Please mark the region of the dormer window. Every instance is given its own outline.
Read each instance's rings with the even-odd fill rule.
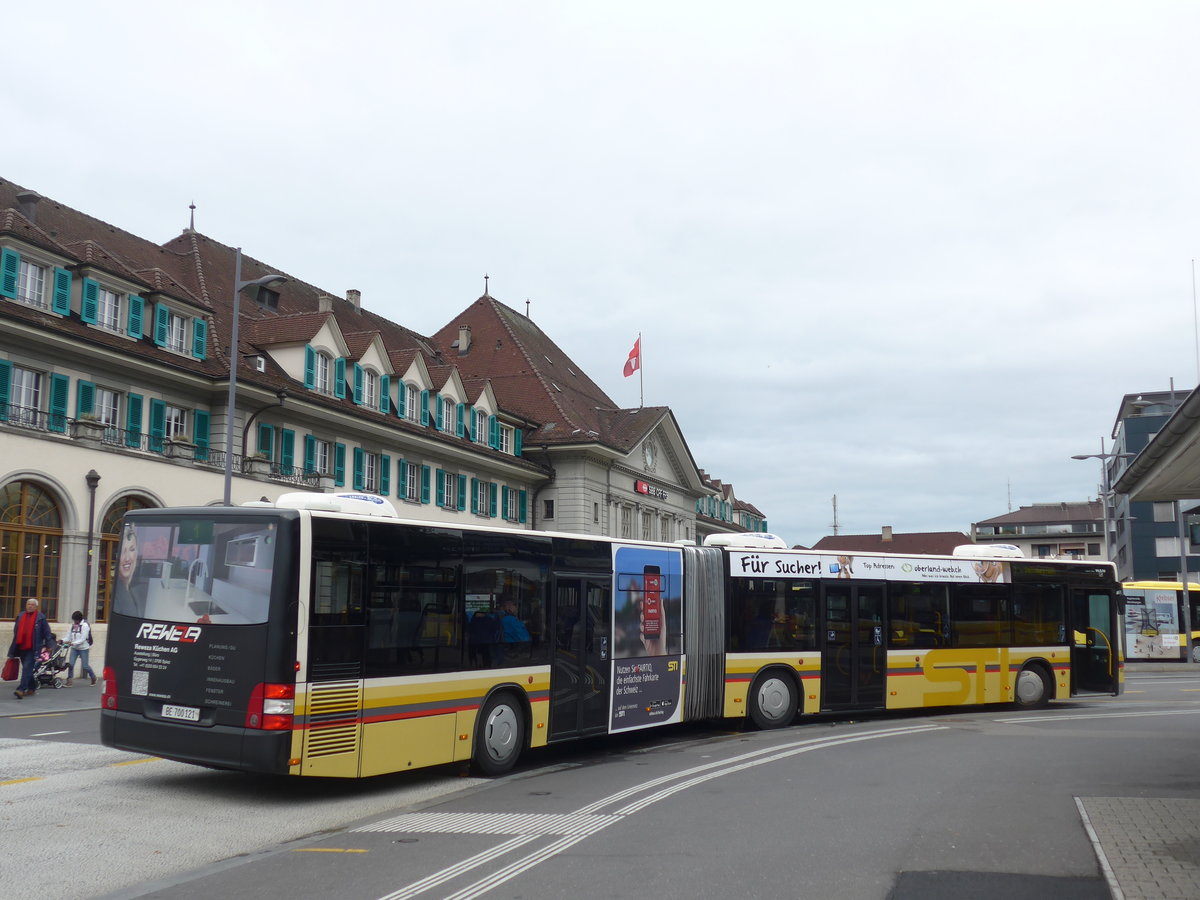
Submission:
[[[155,305],[154,318],[153,341],[158,346],[179,353],[188,353],[188,329],[189,321],[191,326],[191,355],[198,359],[206,359],[207,337],[207,320],[201,317],[189,318],[161,302]],[[85,295],[83,321],[99,324],[98,315],[103,292],[95,281],[85,278],[84,291]],[[131,333],[134,319],[131,315]]]
[[[120,327],[120,303],[121,295],[105,289],[101,289],[98,296],[97,325],[111,331],[118,331]]]
[[[328,394],[332,393],[332,358],[328,355],[319,351],[314,354],[314,377],[313,388],[320,393]]]
[[[474,420],[473,437],[476,442],[486,444],[488,441],[488,412],[477,409],[474,412]]]
[[[20,262],[17,289],[17,298],[20,302],[30,306],[44,309],[47,305],[46,296],[46,268],[23,258]]]
[[[406,384],[404,388],[406,395],[405,415],[409,420],[418,421],[420,414],[420,399],[421,393],[419,388],[414,384]]]
[[[255,301],[259,306],[268,309],[274,310],[278,309],[279,293],[276,291],[264,286],[259,286],[257,295]]]

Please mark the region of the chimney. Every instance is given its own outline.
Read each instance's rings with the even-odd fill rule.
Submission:
[[[459,355],[464,355],[468,352],[471,345],[471,327],[466,324],[460,324],[459,330],[458,349]]]
[[[37,205],[42,196],[32,191],[23,191],[16,196],[20,211],[25,218],[32,223],[36,225],[36,219]]]
[[[333,307],[333,297],[323,294],[318,297],[318,308],[320,313],[331,312]]]
[[[883,526],[881,538],[883,542],[893,542],[893,530],[892,526]]]
[[[361,309],[361,291],[354,289],[348,289],[346,293],[346,298],[354,307],[357,311]]]

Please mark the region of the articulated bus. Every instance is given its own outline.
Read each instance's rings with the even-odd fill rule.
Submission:
[[[567,740],[698,720],[743,719],[763,729],[784,726],[801,714],[999,703],[1033,707],[1086,692],[1120,694],[1122,683],[1120,591],[1111,564],[949,556],[833,555],[784,548],[783,542],[749,534],[748,546],[687,546],[587,536],[402,521],[385,499],[368,495],[286,494],[273,504],[131,511],[124,520],[105,660],[100,733],[107,746],[218,768],[300,776],[363,777],[464,760],[489,776],[509,771],[523,751]]]
[[[1191,634],[1186,636],[1183,612],[1183,583],[1176,581],[1136,581],[1124,583],[1122,588],[1126,598],[1126,657],[1131,660],[1184,660],[1190,648],[1192,662],[1200,662],[1200,584],[1188,582]]]

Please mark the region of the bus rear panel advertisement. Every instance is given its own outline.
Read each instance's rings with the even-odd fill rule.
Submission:
[[[523,751],[559,741],[695,720],[737,718],[764,729],[786,725],[799,714],[1003,702],[1031,708],[1081,693],[1122,691],[1120,593],[1111,565],[1013,559],[828,554],[731,546],[679,546],[575,535],[401,521],[388,505],[335,495],[296,494],[251,507],[139,510],[128,513],[122,531],[101,701],[101,738],[108,746],[210,766],[265,773],[335,777],[360,777],[462,761],[491,776],[511,769]]]

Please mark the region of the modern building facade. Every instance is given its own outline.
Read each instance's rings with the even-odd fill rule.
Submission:
[[[979,544],[1008,544],[1016,546],[1029,558],[1061,558],[1102,560],[1106,558],[1103,549],[1103,509],[1100,499],[1074,502],[1039,503],[971,524],[971,542]]]
[[[485,523],[507,528],[569,531],[643,539],[697,541],[709,533],[766,530],[763,515],[700,470],[669,407],[621,409],[530,319],[484,293],[434,335],[421,335],[370,311],[355,289],[336,296],[295,276],[236,295],[234,288],[281,271],[189,228],[159,245],[8,182],[0,181],[0,617],[12,618],[24,597],[38,596],[53,621],[79,607],[98,623],[106,620],[121,516],[131,508],[220,504],[228,481],[231,503],[275,498],[284,492],[350,490],[386,495],[405,517],[437,523]]]

